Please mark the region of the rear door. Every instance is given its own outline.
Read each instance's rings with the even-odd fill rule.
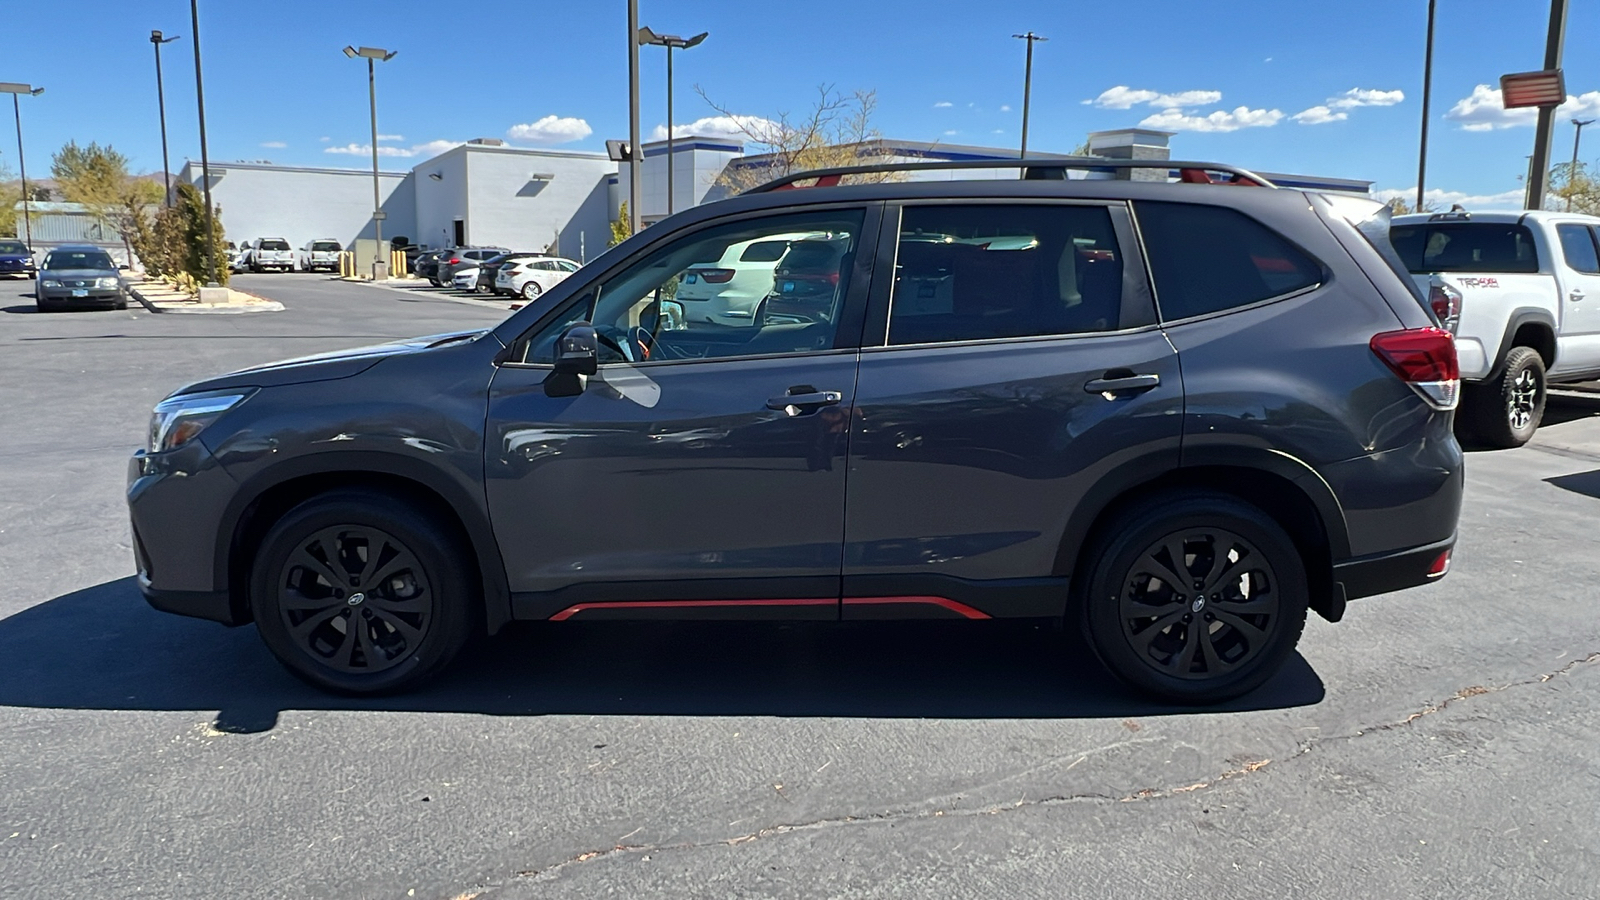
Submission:
[[[1125,203],[1007,201],[907,204],[886,214],[867,332],[863,348],[851,429],[842,614],[845,618],[1060,615],[1064,608],[1072,548],[1062,547],[1070,515],[1095,487],[1136,467],[1155,473],[1178,466],[1183,392],[1176,353],[1157,327]]]

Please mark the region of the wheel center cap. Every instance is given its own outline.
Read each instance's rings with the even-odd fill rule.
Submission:
[[[1196,596],[1191,605],[1191,612],[1199,612],[1204,608],[1206,601],[1204,595]]]
[[[347,600],[347,604],[351,606],[358,606],[366,600],[364,593],[360,592],[357,592],[350,595]]]

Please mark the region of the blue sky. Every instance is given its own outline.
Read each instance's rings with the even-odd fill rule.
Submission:
[[[1068,152],[1091,130],[1144,124],[1176,131],[1174,154],[1262,169],[1374,180],[1378,189],[1414,189],[1426,0],[1349,0],[1340,3],[1134,0],[1092,5],[1017,0],[997,6],[937,0],[787,4],[641,0],[641,22],[665,33],[712,32],[705,44],[675,56],[679,124],[717,115],[692,90],[696,83],[736,114],[763,117],[806,110],[819,84],[878,91],[876,125],[887,137],[1013,147],[1019,134],[1023,45],[1009,35],[1031,29],[1051,39],[1036,48],[1031,147]],[[278,163],[362,168],[369,134],[364,66],[338,52],[347,43],[387,47],[400,55],[379,67],[379,125],[388,168],[408,168],[439,147],[474,137],[501,137],[517,144],[600,151],[607,137],[626,137],[625,5],[621,0],[468,0],[450,5],[399,0],[280,0],[246,3],[200,0],[210,154],[214,160],[266,159]],[[144,171],[160,169],[150,28],[184,36],[163,50],[173,167],[198,153],[188,4],[182,0],[64,0],[48,13],[53,33],[69,18],[72,40],[10,40],[0,64],[0,79],[45,85],[45,95],[22,99],[31,174],[47,172],[49,153],[70,139],[113,144]],[[1542,0],[1448,0],[1440,4],[1429,175],[1431,187],[1477,198],[1516,191],[1534,131],[1477,86],[1496,86],[1501,73],[1540,68],[1547,6]],[[1568,87],[1581,114],[1600,113],[1600,62],[1580,36],[1600,32],[1600,4],[1576,3],[1569,22]],[[645,130],[664,123],[664,64],[660,47],[642,47]],[[10,122],[0,125],[0,163],[16,170]],[[1572,129],[1565,113],[1555,141],[1558,161],[1570,153]],[[24,28],[45,27],[45,13],[18,11]],[[1596,132],[1586,159],[1600,159],[1600,128]],[[1507,18],[1514,5],[1528,18]]]

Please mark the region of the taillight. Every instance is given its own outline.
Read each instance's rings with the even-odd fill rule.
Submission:
[[[1431,579],[1441,577],[1447,573],[1449,569],[1452,555],[1452,550],[1448,549],[1440,553],[1432,563],[1427,573],[1427,577]]]
[[[1440,281],[1434,281],[1430,286],[1429,300],[1431,308],[1441,325],[1452,333],[1456,333],[1462,306],[1462,296],[1459,291]]]
[[[690,270],[697,275],[706,283],[721,284],[730,282],[736,273],[734,269],[716,268]]]
[[[457,264],[461,262],[461,257],[453,257],[448,260],[447,265],[453,265]]]
[[[1460,391],[1459,365],[1453,336],[1442,328],[1430,327],[1380,333],[1368,342],[1372,352],[1434,408],[1440,410],[1450,410],[1456,408]]]

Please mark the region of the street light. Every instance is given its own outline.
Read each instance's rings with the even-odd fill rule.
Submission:
[[[343,51],[348,58],[366,58],[369,76],[369,99],[371,114],[371,144],[372,150],[374,207],[373,216],[377,254],[373,267],[373,281],[385,281],[388,276],[388,258],[383,249],[382,224],[385,215],[381,208],[381,199],[379,179],[378,148],[375,91],[375,61],[390,61],[398,51],[388,51],[378,48],[346,46]]]
[[[164,37],[160,30],[152,30],[149,40],[153,44],[158,88],[158,105],[163,153],[163,166],[165,190],[165,204],[170,208],[172,197],[168,145],[165,120],[164,99],[160,47],[164,44],[178,40],[180,36]]]
[[[1026,158],[1027,141],[1031,98],[1031,73],[1034,43],[1041,41],[1047,41],[1048,38],[1037,35],[1031,31],[1021,34],[1013,34],[1013,38],[1026,40],[1027,44],[1024,96],[1022,118],[1020,157]]]
[[[1575,127],[1574,146],[1572,160],[1568,175],[1568,188],[1566,202],[1566,211],[1570,212],[1572,207],[1573,187],[1576,179],[1582,128],[1594,123],[1596,119],[1584,120],[1575,118],[1570,121]]]
[[[22,83],[0,83],[0,93],[12,93],[18,144],[18,153],[24,215],[25,238],[30,252],[32,251],[31,228],[31,221],[23,146],[23,138],[18,97],[24,93],[35,97],[44,91],[43,87],[35,87]]]
[[[687,49],[698,45],[708,37],[708,31],[687,39],[674,35],[663,35],[655,33],[648,26],[638,29],[638,40],[640,44],[658,45],[666,48],[667,72],[667,190],[668,216],[674,212],[674,194],[675,166],[673,124],[672,60],[672,50],[677,49]]]
[[[1417,196],[1414,212],[1423,212],[1425,201],[1424,197],[1430,103],[1431,99],[1431,81],[1433,58],[1436,0],[1429,0],[1427,20],[1425,52],[1424,81],[1421,108],[1422,121],[1420,133]]]
[[[641,228],[641,204],[642,190],[640,180],[641,172],[640,157],[640,106],[638,33],[639,27],[638,0],[627,0],[628,32],[629,117],[628,163],[630,177],[629,184],[629,234],[638,234]]]
[[[191,0],[191,16],[196,79],[199,135],[202,170],[202,182],[206,221],[206,253],[209,277],[208,286],[216,286],[218,282],[218,271],[216,263],[216,231],[211,190],[211,175],[209,166],[206,134],[201,55],[197,0]]]

